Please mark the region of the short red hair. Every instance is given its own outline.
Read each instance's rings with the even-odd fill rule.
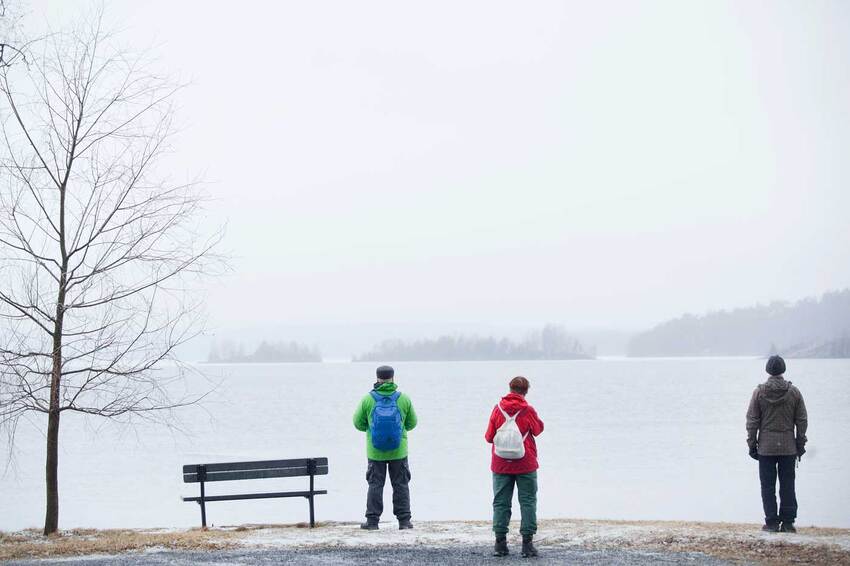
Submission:
[[[510,381],[509,385],[511,392],[516,393],[522,395],[526,395],[529,389],[530,385],[529,380],[522,376],[517,376]]]

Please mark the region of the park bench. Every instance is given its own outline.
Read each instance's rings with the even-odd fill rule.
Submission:
[[[185,483],[200,483],[200,497],[182,497],[183,501],[200,503],[202,527],[206,527],[206,502],[225,501],[249,499],[303,497],[309,500],[310,520],[310,527],[315,527],[314,496],[327,494],[327,490],[314,490],[314,475],[328,475],[328,458],[308,458],[304,459],[277,460],[183,465],[183,478]],[[297,491],[261,493],[248,493],[224,495],[205,495],[205,483],[219,481],[293,477],[309,476],[309,491]]]

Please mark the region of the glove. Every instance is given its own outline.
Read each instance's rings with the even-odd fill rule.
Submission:
[[[749,452],[749,456],[755,460],[759,459],[758,453],[757,444],[755,444],[750,447]]]
[[[800,462],[803,456],[806,452],[806,450],[803,446],[799,445],[797,447],[797,458]]]

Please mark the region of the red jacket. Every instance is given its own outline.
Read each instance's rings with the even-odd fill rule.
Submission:
[[[534,408],[528,404],[523,396],[515,393],[509,393],[500,402],[502,409],[511,416],[522,410],[521,414],[517,417],[516,422],[521,434],[529,433],[525,440],[525,457],[519,460],[508,460],[496,456],[494,447],[491,448],[492,455],[491,472],[505,474],[523,474],[532,472],[538,469],[537,452],[535,437],[540,435],[544,429],[544,424],[538,416]],[[492,411],[484,440],[492,444],[496,432],[506,420],[497,406]]]

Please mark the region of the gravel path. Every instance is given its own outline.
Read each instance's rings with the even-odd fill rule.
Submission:
[[[500,565],[517,564],[602,566],[696,565],[719,566],[731,563],[695,553],[661,553],[615,550],[587,550],[552,548],[540,548],[541,556],[536,559],[523,559],[515,549],[510,557],[498,558],[490,556],[490,549],[479,546],[459,546],[442,548],[426,547],[362,548],[328,549],[329,548],[237,550],[213,552],[149,552],[100,557],[92,556],[51,560],[29,560],[5,562],[5,566],[28,566],[54,564],[64,566],[90,566],[113,565],[146,566],[185,566],[196,565],[235,566],[261,564],[302,564],[335,565],[361,564],[376,565],[467,565],[477,564]]]

